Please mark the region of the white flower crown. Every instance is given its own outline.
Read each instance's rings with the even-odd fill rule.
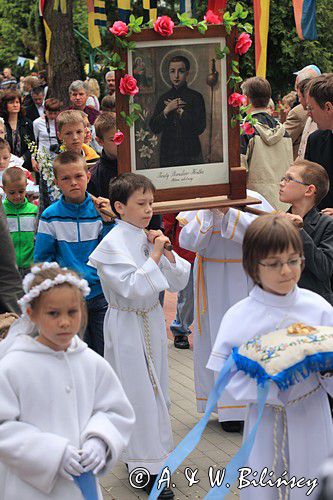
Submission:
[[[36,275],[43,270],[48,269],[56,269],[61,267],[55,262],[46,262],[39,266],[33,266],[30,273],[23,279],[23,288],[26,293],[18,302],[22,310],[23,314],[25,314],[28,307],[34,299],[36,299],[41,293],[61,284],[68,283],[79,289],[84,297],[90,294],[90,289],[86,280],[77,278],[71,274],[59,274],[53,279],[46,279],[41,284],[34,286],[30,289],[30,286]]]

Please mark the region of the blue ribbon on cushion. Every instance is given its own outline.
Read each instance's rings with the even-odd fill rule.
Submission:
[[[235,365],[233,358],[231,353],[219,374],[215,384],[209,396],[204,416],[201,419],[177,446],[167,459],[160,473],[157,477],[153,487],[149,496],[149,500],[156,500],[161,492],[161,490],[157,490],[158,482],[161,476],[161,472],[167,467],[170,469],[170,474],[174,473],[187,456],[190,454],[199,442],[202,434],[209,420],[211,414],[215,408],[220,395],[228,383],[229,382],[231,370]]]
[[[98,497],[96,481],[96,476],[90,471],[79,476],[72,476],[76,484],[80,489],[83,496],[85,500],[98,500]]]

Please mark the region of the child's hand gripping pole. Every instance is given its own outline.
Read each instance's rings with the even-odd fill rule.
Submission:
[[[162,232],[161,231],[151,230],[145,230],[145,232],[149,241],[154,244],[157,237],[158,237],[162,235],[164,236]],[[167,251],[172,251],[173,249],[173,247],[169,239],[167,238],[168,242],[167,240],[164,244],[164,249]]]

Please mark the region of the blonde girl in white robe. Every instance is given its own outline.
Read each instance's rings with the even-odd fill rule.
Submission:
[[[178,292],[186,286],[190,271],[190,264],[173,252],[164,250],[164,244],[170,241],[161,231],[144,232],[152,216],[154,185],[144,176],[133,174],[123,174],[110,183],[110,199],[112,208],[120,217],[117,221],[116,225],[102,241],[90,256],[89,264],[95,267],[100,278],[104,295],[109,305],[104,324],[105,357],[115,370],[134,409],[136,417],[136,424],[130,441],[124,453],[123,459],[130,471],[143,467],[152,475],[157,475],[173,447],[173,441],[169,410],[170,403],[168,387],[167,340],[164,314],[159,302],[159,293],[164,290]],[[149,491],[151,484],[146,487]]]
[[[21,301],[22,307],[28,316],[23,320],[19,320],[8,336],[1,344],[0,385],[0,460],[2,464],[0,492],[0,500],[66,500],[83,500],[83,495],[72,478],[90,470],[95,474],[109,470],[114,466],[127,443],[134,423],[134,414],[117,377],[107,362],[93,351],[76,335],[83,326],[84,308],[83,296],[89,292],[87,282],[68,270],[63,270],[55,263],[46,263],[35,268],[24,280],[25,295]],[[102,500],[101,489],[97,486],[98,498]]]
[[[293,322],[301,322],[315,326],[326,325],[333,326],[333,307],[318,295],[308,290],[298,288],[297,283],[301,273],[303,245],[298,230],[287,220],[277,215],[268,215],[257,218],[249,227],[245,235],[243,249],[244,268],[256,284],[249,296],[232,307],[224,316],[207,367],[219,373],[234,346],[239,346],[256,336],[290,326]],[[269,479],[274,480],[282,476],[284,470],[288,469],[288,478],[314,480],[321,462],[333,452],[333,434],[332,419],[326,392],[333,393],[333,378],[324,378],[319,375],[314,374],[285,391],[279,391],[277,384],[272,384],[253,448],[246,466],[257,472],[255,477],[249,475],[246,479],[258,480],[265,467],[269,468],[263,483]],[[252,379],[240,371],[235,372],[226,389],[227,393],[237,400],[245,401],[249,404],[244,431],[245,440],[257,418],[257,383]],[[295,500],[308,498],[305,493],[312,488],[309,483],[300,487],[289,488],[287,493],[284,488],[251,486],[241,489],[241,498],[248,500],[270,500],[284,498]],[[286,443],[283,447],[283,432],[286,431]],[[274,469],[275,474],[273,478],[267,474]]]
[[[181,212],[177,218],[183,226],[180,235],[180,246],[197,253],[194,269],[195,311],[193,334],[194,375],[197,406],[198,412],[204,413],[209,394],[214,385],[214,373],[206,368],[207,363],[222,319],[226,311],[234,304],[248,295],[253,286],[253,282],[245,273],[242,266],[242,246],[237,240],[238,224],[243,213],[238,210],[234,209],[236,216],[229,235],[225,234],[225,217],[217,210],[203,210],[188,212]],[[218,403],[218,417],[220,422],[240,420],[244,420],[245,416],[246,406],[244,402],[236,402],[231,398]],[[247,195],[259,199],[262,203],[254,206],[270,213],[273,209],[271,205],[258,193],[247,189]]]

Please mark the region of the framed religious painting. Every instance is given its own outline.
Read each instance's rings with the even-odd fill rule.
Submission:
[[[226,195],[230,199],[246,199],[246,172],[240,165],[240,146],[238,121],[231,127],[232,111],[228,105],[228,97],[233,92],[228,85],[231,62],[237,60],[234,50],[235,44],[235,32],[227,35],[222,25],[210,25],[205,34],[183,27],[176,27],[170,37],[164,39],[152,29],[144,29],[139,33],[133,35],[128,39],[136,43],[125,53],[125,69],[121,72],[117,70],[116,85],[117,89],[124,74],[132,75],[136,79],[139,92],[131,97],[132,105],[127,97],[117,90],[116,105],[118,127],[124,134],[124,141],[118,148],[118,160],[119,172],[133,172],[145,175],[153,182],[157,189],[155,199],[160,202]],[[132,127],[126,126],[126,117],[130,112],[130,106],[140,110]],[[217,56],[222,53],[228,53],[223,59]]]

